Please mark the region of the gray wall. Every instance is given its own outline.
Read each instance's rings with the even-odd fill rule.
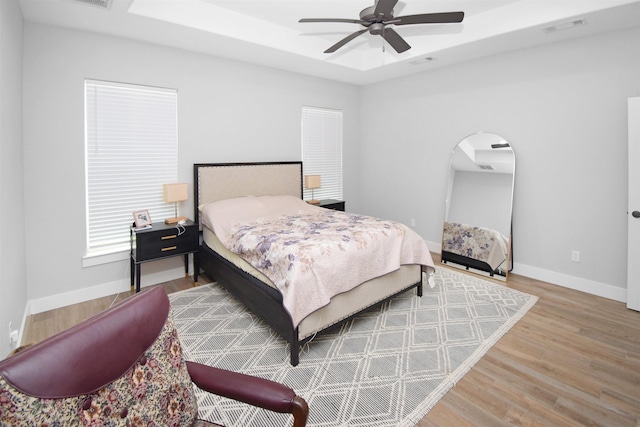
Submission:
[[[300,129],[302,105],[320,106],[344,110],[345,198],[350,199],[354,193],[358,171],[357,165],[359,121],[357,87],[159,46],[26,22],[24,45],[24,113],[25,197],[27,228],[26,233],[28,281],[28,296],[30,300],[94,287],[94,295],[104,290],[96,285],[110,283],[122,290],[128,289],[129,267],[127,260],[83,268],[82,261],[85,250],[85,198],[83,88],[85,78],[173,88],[178,90],[179,116],[179,180],[192,184],[193,162],[212,162],[301,160]],[[143,278],[163,269],[179,268],[181,260],[177,257],[166,261],[145,264],[142,268]],[[193,199],[183,205],[182,214],[193,217]]]
[[[515,273],[554,279],[556,283],[623,296],[626,285],[627,98],[640,95],[640,31],[636,29],[617,32],[513,52],[365,87],[361,99],[362,128],[361,139],[368,142],[362,153],[361,211],[406,222],[416,218],[416,229],[427,241],[440,242],[450,153],[458,142],[470,134],[480,131],[498,133],[511,143],[516,157],[514,224]],[[582,263],[571,262],[572,249],[581,251]]]
[[[23,22],[20,8],[17,0],[2,0],[0,4],[0,237],[0,360],[10,351],[7,333],[9,322],[13,323],[13,328],[19,329],[23,319],[24,308],[27,302],[27,282],[25,268],[25,231],[23,191],[22,112],[22,72]]]
[[[493,229],[508,237],[510,235],[513,174],[475,172],[465,171],[456,171],[453,178],[452,192],[449,198],[450,202],[447,221]]]

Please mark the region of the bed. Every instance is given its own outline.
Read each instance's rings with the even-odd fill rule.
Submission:
[[[445,222],[443,229],[442,263],[452,262],[466,267],[488,272],[492,278],[496,274],[504,276],[511,266],[506,264],[509,257],[509,239],[494,229],[452,222]]]
[[[290,349],[290,363],[295,367],[299,362],[300,347],[321,331],[338,325],[362,311],[387,300],[398,294],[415,288],[418,296],[422,296],[423,276],[428,280],[433,270],[433,262],[424,242],[413,238],[418,235],[403,225],[309,205],[302,200],[302,162],[277,162],[273,163],[248,163],[194,164],[195,217],[202,230],[202,240],[199,255],[200,266],[213,279],[225,288],[287,341]],[[302,250],[290,251],[287,243],[280,245],[273,243],[274,235],[290,234],[294,230],[305,234],[305,243],[311,233],[303,231],[305,222],[320,223],[317,216],[327,216],[332,225],[317,227],[334,231],[343,229],[343,221],[354,222],[378,221],[377,226],[382,226],[396,234],[401,227],[406,235],[400,245],[401,256],[411,261],[394,266],[385,266],[390,271],[379,270],[370,262],[365,271],[374,277],[364,279],[353,271],[362,269],[338,267],[332,269],[335,276],[327,278],[326,273],[318,273],[325,258],[344,266],[350,263],[344,259],[328,258],[338,242],[334,239],[306,249],[312,251],[323,250],[321,258],[316,251],[304,256]],[[262,252],[248,249],[249,242],[264,245],[264,236],[270,236],[267,246],[287,250],[287,261],[296,257],[296,263],[290,263],[287,272],[280,274],[266,268],[277,263],[271,255],[265,257]],[[286,225],[283,232],[273,233],[262,228],[284,221]],[[393,248],[378,249],[378,253],[396,253],[398,249],[397,245]],[[328,289],[317,290],[315,282],[322,282]],[[303,268],[306,264],[297,258],[313,263],[313,268]],[[246,229],[259,232],[250,235]],[[296,229],[291,223],[301,222]],[[356,280],[355,285],[345,283]],[[342,274],[337,280],[335,273]],[[292,277],[296,277],[295,286]]]

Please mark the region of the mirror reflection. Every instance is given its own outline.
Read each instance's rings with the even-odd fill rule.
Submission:
[[[464,138],[454,149],[451,154],[442,245],[442,263],[506,281],[513,264],[511,226],[512,204],[515,169],[515,157],[511,144],[499,135],[484,132],[480,132]]]

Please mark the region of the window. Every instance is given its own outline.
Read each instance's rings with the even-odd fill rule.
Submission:
[[[85,80],[86,197],[87,203],[87,254],[110,253],[126,249],[129,245],[129,227],[133,221],[132,211],[148,210],[153,222],[174,216],[174,205],[163,202],[162,184],[177,182],[177,94],[176,90],[89,80]]]
[[[313,199],[343,199],[342,170],[342,111],[308,107],[302,107],[302,158],[305,175],[321,175],[321,188],[313,190]],[[312,199],[312,191],[304,189],[304,199]]]

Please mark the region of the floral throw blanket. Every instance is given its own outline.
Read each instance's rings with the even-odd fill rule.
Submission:
[[[506,260],[508,249],[508,239],[497,231],[491,229],[463,224],[446,222],[445,221],[443,235],[443,250],[463,256],[485,262],[494,270],[501,266]]]
[[[231,251],[237,254],[269,278],[282,293],[284,306],[290,312],[295,326],[309,314],[329,303],[331,297],[349,290],[366,281],[396,270],[403,264],[418,264],[433,268],[431,256],[423,239],[412,230],[399,223],[348,213],[317,208],[310,211],[274,216],[232,226],[226,235],[229,240],[221,242]]]

